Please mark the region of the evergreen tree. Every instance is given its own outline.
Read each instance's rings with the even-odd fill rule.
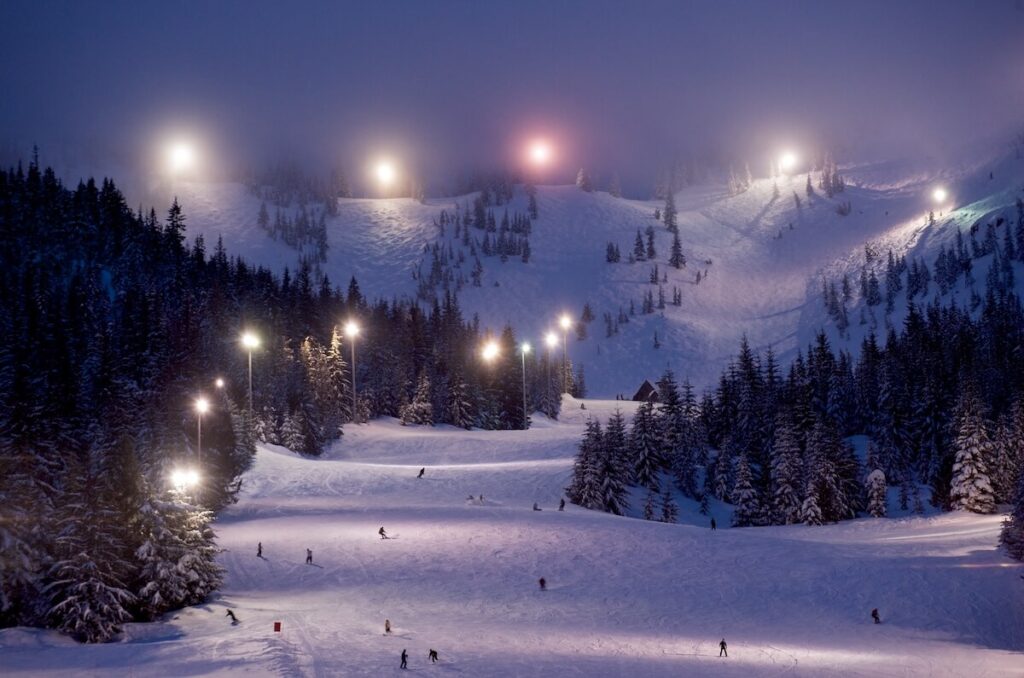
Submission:
[[[962,393],[956,409],[955,418],[956,433],[955,444],[955,459],[950,494],[952,508],[981,513],[992,513],[995,509],[995,497],[988,474],[988,464],[992,456],[992,446],[979,403],[973,389],[969,387]]]
[[[402,425],[433,425],[433,413],[430,382],[426,370],[423,370],[420,375],[415,393],[411,401],[402,409],[400,418]]]
[[[879,469],[874,469],[867,477],[866,482],[868,498],[867,509],[868,513],[873,517],[884,517],[887,512],[887,494],[886,479],[884,473]]]
[[[746,455],[741,455],[738,461],[736,471],[736,481],[731,496],[736,507],[733,517],[733,525],[737,527],[744,527],[758,524],[758,519],[761,514],[761,508],[758,495],[753,487],[751,473]]]
[[[648,401],[641,404],[634,416],[631,433],[631,439],[633,482],[656,493],[659,491],[659,474],[663,464],[661,456],[661,442],[659,438],[658,423],[654,413],[653,404]]]
[[[666,523],[675,523],[678,518],[678,508],[669,489],[667,487],[661,495],[660,512],[660,521]]]
[[[593,190],[592,182],[589,173],[582,167],[577,174],[576,182],[576,186],[580,189],[586,192],[592,192]]]

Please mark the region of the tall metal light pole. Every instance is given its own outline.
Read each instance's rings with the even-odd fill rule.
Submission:
[[[357,323],[350,321],[345,325],[345,335],[349,338],[351,345],[351,375],[352,397],[352,419],[354,423],[359,423],[358,414],[356,379],[356,352],[355,341],[360,329]]]
[[[202,420],[203,416],[209,409],[209,401],[204,397],[198,397],[195,402],[195,408],[197,415],[197,452],[198,462],[202,463]]]
[[[569,393],[568,380],[567,345],[567,334],[572,325],[572,319],[567,314],[563,314],[560,318],[559,323],[563,331],[563,360],[562,364],[563,378],[563,393]]]
[[[545,337],[545,342],[548,348],[548,354],[546,363],[547,375],[546,373],[547,384],[546,389],[550,387],[550,365],[552,357],[552,354],[558,343],[558,337],[556,333],[550,330]]]
[[[260,340],[258,336],[251,332],[247,331],[242,334],[241,340],[243,345],[248,350],[248,401],[250,422],[252,421],[253,413],[253,385],[252,356],[253,350],[260,346]]]
[[[522,394],[523,404],[524,430],[528,420],[527,401],[526,378],[526,366],[525,362],[526,356],[530,351],[531,347],[529,343],[525,342],[521,345],[520,349],[522,360]]]

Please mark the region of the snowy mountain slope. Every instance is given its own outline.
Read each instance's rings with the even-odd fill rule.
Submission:
[[[994,548],[1000,517],[953,513],[929,518],[863,519],[830,526],[707,530],[700,515],[685,516],[694,524],[667,525],[554,506],[569,476],[574,448],[587,414],[604,417],[620,403],[588,401],[585,412],[568,401],[565,422],[543,424],[523,433],[404,428],[387,419],[356,428],[323,459],[301,458],[279,448],[260,447],[255,467],[245,475],[241,502],[224,512],[217,524],[227,577],[219,598],[158,623],[129,625],[124,642],[82,647],[51,632],[21,629],[0,630],[0,662],[6,675],[174,675],[397,676],[399,653],[408,648],[411,670],[487,676],[757,676],[1019,675],[1024,647],[1024,594],[1019,577],[1024,569]],[[431,667],[425,659],[428,648],[438,649],[442,663]],[[874,626],[867,613],[878,606],[885,623]],[[729,659],[717,657],[720,638],[729,641]],[[242,622],[232,627],[224,609],[232,608]],[[375,532],[383,524],[394,539],[382,541]],[[314,566],[303,564],[306,547],[314,550]],[[382,635],[385,617],[394,625],[393,637]],[[547,592],[537,590],[540,575],[548,580]],[[282,634],[271,631],[275,620],[283,623]],[[265,558],[254,555],[261,540]],[[545,511],[530,510],[536,500]]]
[[[960,224],[997,205],[1011,204],[1022,173],[1019,161],[982,154],[979,160],[953,169],[936,162],[887,162],[842,168],[848,188],[833,199],[805,194],[806,173],[778,179],[778,199],[771,180],[756,180],[750,190],[732,197],[719,187],[689,187],[676,196],[680,234],[687,265],[679,271],[668,266],[672,235],[652,217],[660,202],[616,199],[605,193],[585,193],[572,186],[539,187],[540,218],[532,224],[530,261],[479,256],[484,270],[479,288],[468,283],[475,258],[449,225],[442,236],[434,221],[443,210],[471,209],[472,197],[430,200],[425,206],[410,200],[339,200],[339,216],[328,220],[329,252],[321,270],[342,287],[353,274],[370,297],[415,296],[420,279],[430,274],[431,255],[423,249],[436,243],[449,255],[444,271],[466,279],[459,296],[468,317],[477,312],[485,326],[497,331],[507,323],[536,344],[562,311],[577,317],[588,302],[596,317],[583,342],[570,335],[570,358],[585,365],[590,394],[609,397],[619,392],[628,396],[643,378],[655,378],[668,367],[702,387],[713,383],[745,333],[756,348],[772,346],[784,364],[828,321],[821,306],[820,279],[857,268],[865,243],[902,252],[914,247],[934,248],[948,215],[931,235],[923,232],[931,189],[940,182],[950,188]],[[229,251],[276,269],[297,265],[298,253],[272,240],[256,224],[260,202],[236,184],[195,184],[177,186],[193,234],[203,232],[210,248],[221,234]],[[656,229],[656,262],[626,262],[638,229]],[[650,291],[657,303],[658,286],[649,283],[654,263],[665,282],[666,309],[641,315],[643,296]],[[607,338],[602,315],[629,311],[631,302],[637,313]],[[608,242],[618,244],[624,260],[614,265],[604,262]],[[526,212],[526,198],[520,187],[508,210],[511,215]],[[835,206],[849,200],[853,213],[840,217]],[[681,291],[681,305],[671,305],[673,287]],[[484,232],[470,229],[472,236],[482,242]],[[505,206],[492,208],[498,221]],[[795,206],[793,192],[800,196],[802,207]],[[695,285],[698,270],[706,278]]]

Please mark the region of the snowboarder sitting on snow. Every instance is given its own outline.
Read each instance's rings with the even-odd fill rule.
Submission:
[[[418,475],[417,474],[417,478],[422,478],[424,475],[425,471],[425,467],[423,468],[421,468]]]
[[[428,657],[432,663],[435,663],[439,660],[437,651],[431,648],[428,653]]]
[[[377,533],[380,535],[381,539],[386,539],[388,538],[386,534],[385,529],[382,525]]]
[[[537,503],[535,502],[533,505],[533,510],[536,511],[540,511],[543,509],[539,508],[539,507]]]
[[[564,511],[565,503],[565,502],[564,498],[561,498],[560,501],[558,510],[560,511]]]
[[[403,649],[401,655],[401,660],[400,669],[407,669],[407,661],[408,657],[406,649]]]
[[[720,657],[724,656],[728,658],[727,649],[727,644],[724,637],[719,644],[720,648]]]
[[[391,625],[389,619],[385,619],[385,634],[391,634],[392,632]]]
[[[545,591],[546,589],[546,581],[544,577],[541,577],[538,582],[539,584],[540,590]]]
[[[230,617],[232,621],[232,624],[238,624],[239,622],[235,615],[231,609],[227,609],[226,616]]]
[[[880,624],[880,618],[879,613],[877,608],[876,608],[872,610],[871,615],[872,619],[873,619],[875,624]]]
[[[312,564],[313,562],[313,555],[311,550],[310,549],[306,549],[306,564]]]

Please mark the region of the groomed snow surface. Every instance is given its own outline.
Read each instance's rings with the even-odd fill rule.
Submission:
[[[691,502],[681,502],[681,524],[670,525],[585,511],[571,505],[559,513],[556,505],[570,474],[572,458],[586,416],[606,417],[616,405],[631,413],[631,403],[567,400],[562,422],[538,421],[528,433],[406,428],[391,419],[349,429],[325,459],[306,459],[276,447],[261,447],[238,504],[224,511],[217,524],[227,575],[221,594],[206,605],[183,610],[158,623],[128,625],[122,642],[84,647],[53,632],[13,628],[0,632],[0,673],[6,676],[205,676],[209,675],[400,676],[399,653],[408,648],[410,674],[476,676],[1024,676],[1024,566],[1006,558],[995,546],[1001,517],[954,513],[921,518],[863,519],[832,526],[728,529],[728,513],[716,505],[719,529],[712,533]],[[730,657],[718,658],[718,641],[725,637]],[[868,615],[877,606],[884,623],[875,626]],[[429,648],[439,650],[439,664],[426,661]],[[232,608],[241,622],[232,626],[224,612]],[[306,547],[313,550],[314,565],[304,564]],[[383,635],[385,617],[392,622],[393,635]],[[377,537],[383,525],[392,539]],[[265,558],[255,557],[260,540]]]

